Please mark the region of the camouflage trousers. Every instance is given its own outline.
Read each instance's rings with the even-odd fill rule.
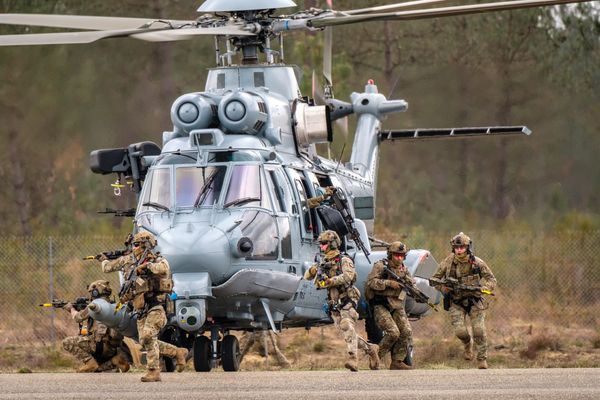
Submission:
[[[469,313],[462,307],[455,304],[451,304],[449,311],[451,318],[451,322],[453,326],[455,335],[461,340],[464,345],[468,345],[471,340],[471,334],[470,334],[466,324],[466,318],[469,317],[472,330],[472,337],[477,355],[477,360],[487,360],[487,341],[485,327],[485,310],[473,306]]]
[[[335,325],[340,331],[346,343],[348,355],[352,359],[357,360],[357,351],[359,347],[367,355],[369,351],[369,346],[365,340],[357,334],[355,326],[359,316],[357,311],[353,307],[351,302],[338,311],[332,311],[331,316]]]
[[[263,341],[258,343],[260,343],[264,348],[263,356],[268,357],[268,350],[267,339],[270,340],[278,365],[284,368],[289,368],[291,364],[284,354],[281,351],[278,346],[275,335],[272,331],[263,331],[244,332],[240,340],[241,355],[242,359],[252,348],[256,341]]]
[[[384,331],[385,335],[379,344],[379,357],[383,358],[390,350],[392,363],[395,361],[402,362],[405,358],[407,354],[407,346],[412,336],[412,332],[410,324],[404,308],[395,309],[390,312],[384,305],[376,305],[374,308],[374,319],[377,326]]]
[[[173,358],[176,357],[176,353],[177,347],[171,344],[158,340],[158,335],[167,322],[165,312],[161,305],[151,309],[144,318],[137,320],[137,325],[140,345],[146,351],[147,365],[147,369],[160,369],[160,354]]]
[[[70,336],[63,339],[62,343],[63,349],[72,354],[75,358],[83,363],[85,363],[93,358],[96,350],[96,343],[94,340],[93,336]],[[102,360],[96,360],[100,363],[111,358],[113,356],[117,354],[117,349],[104,343],[102,355]]]

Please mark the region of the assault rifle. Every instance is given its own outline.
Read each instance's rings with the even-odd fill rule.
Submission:
[[[447,287],[450,291],[455,292],[469,292],[474,294],[479,293],[486,295],[494,296],[495,294],[491,291],[486,289],[482,289],[481,285],[467,285],[459,283],[458,279],[449,277],[444,279],[430,278],[429,281],[431,285],[442,285]]]
[[[331,199],[335,208],[339,211],[343,218],[344,223],[352,240],[355,242],[359,249],[363,251],[368,262],[370,263],[369,255],[370,254],[361,238],[359,233],[355,226],[354,219],[351,214],[349,205],[344,193],[334,186],[332,189]]]
[[[113,251],[107,252],[103,252],[94,256],[87,256],[82,259],[85,260],[94,260],[94,259],[98,260],[104,255],[107,259],[112,260],[116,259],[122,256],[129,254],[131,251],[131,247],[133,239],[133,234],[128,234],[124,243],[125,248]]]
[[[384,265],[384,271],[394,280],[399,283],[404,291],[417,302],[426,304],[435,311],[438,311],[435,305],[429,302],[430,298],[428,296],[413,285],[412,282],[405,278],[401,278],[395,273],[386,265]]]
[[[145,261],[151,249],[146,248],[143,253],[141,257],[137,260],[135,264],[131,266],[131,269],[129,273],[121,287],[119,293],[119,302],[117,305],[116,310],[121,309],[122,305],[132,299],[128,297],[130,293],[133,289],[137,278],[137,274],[136,270],[140,263]],[[122,300],[125,296],[125,301]]]
[[[38,304],[42,307],[65,308],[66,304],[71,303],[74,309],[78,311],[85,309],[88,305],[90,301],[85,297],[78,297],[75,301],[69,302],[64,300],[54,299],[49,303]]]
[[[459,283],[458,279],[449,277],[444,279],[430,278],[429,281],[430,285],[434,286],[439,285],[447,287],[451,292],[457,293],[461,292],[466,292],[474,295],[477,293],[494,296],[493,292],[489,290],[483,289],[478,285],[467,285]],[[451,299],[452,301],[450,294],[443,294],[443,304],[444,310],[448,311],[450,307]]]

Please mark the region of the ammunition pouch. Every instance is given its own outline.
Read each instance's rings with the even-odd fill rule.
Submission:
[[[167,321],[171,316],[175,315],[175,303],[171,298],[170,296],[166,296],[165,307],[165,312],[167,317]]]
[[[145,298],[144,293],[139,293],[141,294],[136,294],[134,298],[133,297],[132,305],[135,311],[136,310],[140,310],[144,308],[145,306]]]
[[[451,301],[451,297],[449,294],[445,294],[444,296],[443,294],[443,308],[446,312],[447,311],[450,309]]]

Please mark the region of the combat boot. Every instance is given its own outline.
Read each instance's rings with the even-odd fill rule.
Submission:
[[[123,355],[119,354],[118,354],[113,357],[110,360],[113,365],[117,367],[120,371],[124,373],[128,371],[130,369],[130,365],[129,364]]]
[[[473,343],[474,342],[470,341],[466,344],[464,344],[464,359],[468,361],[472,360],[473,358]]]
[[[160,371],[157,369],[148,369],[147,373],[143,376],[142,375],[141,381],[144,382],[156,382],[161,381],[160,375]]]
[[[394,360],[393,359],[390,365],[390,370],[411,370],[414,368],[413,367],[406,364],[402,361]]]
[[[368,354],[369,358],[369,368],[372,370],[379,370],[380,360],[378,353],[379,351],[379,346],[376,344],[369,344]]]
[[[176,353],[176,368],[177,372],[183,372],[186,366],[186,358],[188,354],[188,350],[184,348],[177,348]]]
[[[478,360],[478,369],[488,369],[487,361],[485,359],[483,360]]]
[[[348,357],[348,359],[344,365],[345,367],[346,368],[353,372],[357,372],[358,370],[358,365],[357,358],[356,354],[349,354]]]
[[[94,358],[92,358],[86,362],[80,367],[78,368],[77,372],[80,373],[84,373],[95,372],[98,368],[99,366],[97,362]]]

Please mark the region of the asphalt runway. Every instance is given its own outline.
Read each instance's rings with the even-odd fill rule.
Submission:
[[[361,371],[354,373],[343,371],[294,371],[260,372],[162,373],[162,382],[152,383],[140,383],[141,373],[101,373],[90,374],[60,373],[0,374],[0,399],[117,399],[121,400],[132,399],[267,399],[287,400],[298,399],[462,399],[546,399],[600,399],[600,369],[513,369],[465,370]]]

